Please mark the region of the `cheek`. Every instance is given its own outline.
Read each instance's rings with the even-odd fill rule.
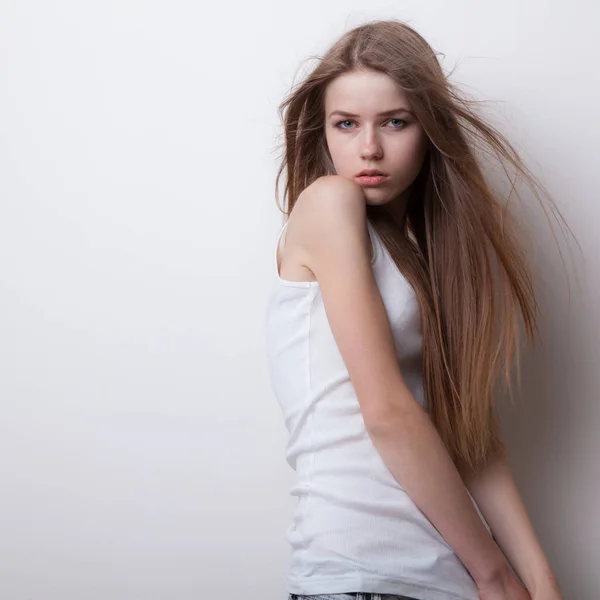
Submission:
[[[341,142],[338,140],[328,141],[328,146],[329,152],[336,167],[342,167],[349,161],[353,160],[353,152],[350,144]]]
[[[413,135],[404,137],[395,148],[396,154],[400,164],[404,165],[405,169],[411,170],[420,168],[427,150],[428,144],[427,136],[423,133],[418,132]]]

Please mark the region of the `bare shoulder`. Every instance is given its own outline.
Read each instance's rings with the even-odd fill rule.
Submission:
[[[356,183],[344,177],[336,175],[321,176],[303,190],[298,199],[296,206],[302,207],[299,212],[308,212],[316,221],[320,221],[322,217],[326,218],[329,213],[334,217],[340,216],[339,212],[362,212],[366,214],[366,201],[362,188]]]
[[[366,201],[362,189],[359,185],[344,177],[333,175],[318,178],[300,194],[294,207],[288,228],[288,237],[291,246],[296,248],[305,265],[316,275],[317,263],[329,254],[328,250],[336,249],[353,255],[362,254],[370,261],[371,246],[367,230]]]

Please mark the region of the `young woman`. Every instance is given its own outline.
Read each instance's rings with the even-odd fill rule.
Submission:
[[[561,600],[558,587],[507,465],[494,398],[502,371],[509,390],[511,365],[518,362],[521,316],[528,339],[534,340],[537,305],[516,222],[484,178],[474,150],[484,142],[531,184],[542,190],[507,140],[473,111],[450,84],[428,42],[406,24],[393,20],[370,22],[343,35],[280,106],[285,132],[284,155],[275,186],[286,169],[287,219],[277,239],[275,258],[276,287],[267,309],[267,352],[272,384],[290,435],[285,455],[298,477],[291,493],[299,498],[288,536],[292,551],[288,580],[289,599]]]

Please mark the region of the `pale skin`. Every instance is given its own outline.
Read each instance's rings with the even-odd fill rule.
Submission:
[[[556,581],[532,526],[506,461],[497,461],[473,479],[463,482],[427,415],[406,387],[397,361],[389,322],[371,267],[371,247],[366,224],[366,204],[381,205],[400,223],[405,207],[406,193],[418,173],[428,147],[428,138],[413,114],[403,91],[385,74],[370,72],[347,73],[330,83],[325,94],[325,133],[336,174],[320,178],[302,192],[290,217],[284,241],[278,252],[280,277],[297,281],[318,281],[331,327],[358,397],[366,428],[389,470],[455,551],[475,581],[481,600],[562,600]],[[390,175],[380,187],[364,187],[353,177],[364,168],[375,168]],[[465,490],[470,490],[494,536],[490,537]],[[509,563],[527,587],[523,587],[510,571]],[[404,108],[382,117],[381,112]],[[343,111],[356,116],[345,116],[333,111]]]

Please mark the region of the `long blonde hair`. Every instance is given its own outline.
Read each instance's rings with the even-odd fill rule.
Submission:
[[[495,399],[498,384],[504,383],[512,398],[511,372],[513,365],[519,366],[520,322],[524,325],[527,341],[535,342],[538,308],[529,266],[525,258],[519,223],[506,207],[506,198],[493,191],[486,181],[473,149],[491,149],[503,166],[510,165],[528,183],[538,199],[543,191],[556,215],[565,222],[546,191],[533,176],[507,138],[477,114],[472,102],[463,97],[445,76],[433,49],[413,28],[398,20],[381,20],[363,24],[346,33],[320,58],[316,67],[290,91],[278,109],[284,128],[283,150],[274,193],[279,197],[279,181],[284,171],[287,175],[284,196],[289,216],[301,191],[320,176],[336,173],[324,137],[324,97],[327,84],[344,72],[370,70],[387,74],[400,86],[428,137],[430,147],[419,175],[412,184],[403,225],[395,224],[381,207],[367,205],[367,214],[399,268],[414,289],[421,308],[424,388],[430,417],[461,476],[480,470],[493,456],[505,454]]]

